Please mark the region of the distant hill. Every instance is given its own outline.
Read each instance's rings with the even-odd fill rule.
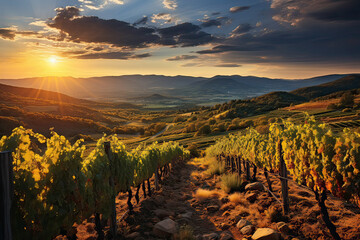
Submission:
[[[182,99],[177,97],[163,96],[165,95],[157,94],[153,94],[148,96],[143,97],[131,98],[134,100],[138,101],[155,102],[172,101],[182,101]]]
[[[226,75],[220,75],[209,78],[202,77],[182,76],[146,75],[132,75],[110,76],[83,78],[65,77],[42,77],[18,79],[0,79],[0,83],[15,86],[39,89],[58,92],[77,98],[102,99],[107,98],[130,98],[142,96],[145,94],[156,94],[176,96],[183,96],[195,99],[201,95],[222,94],[235,99],[242,99],[275,91],[290,91],[298,88],[321,84],[346,76],[345,75],[329,75],[306,79],[286,80],[288,79],[274,79],[254,76]]]
[[[279,105],[279,104],[287,106],[293,103],[294,104],[301,103],[307,100],[305,99],[307,98],[286,92],[273,92],[266,94],[252,99],[252,101],[253,101],[259,104]]]
[[[350,90],[358,88],[360,88],[360,74],[355,74],[357,75],[349,75],[341,78],[334,81],[314,86],[310,87],[301,88],[290,92],[291,93],[300,96],[304,97],[309,100],[331,94],[336,92]]]
[[[16,87],[3,84],[0,84],[0,100],[6,100],[10,100],[10,98],[30,98],[36,101],[37,100],[54,101],[58,103],[84,104],[88,104],[92,102],[90,101],[84,100],[72,97],[69,96],[61,93],[50,91],[31,88]]]
[[[219,76],[206,80],[198,81],[187,86],[182,90],[189,91],[198,91],[196,92],[203,91],[208,93],[210,92],[222,94],[220,93],[235,93],[239,91],[243,91],[254,90],[256,89],[252,86],[251,86],[246,83],[240,82],[230,77],[220,77]]]

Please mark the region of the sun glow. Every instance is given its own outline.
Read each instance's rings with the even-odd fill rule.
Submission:
[[[56,56],[52,56],[48,58],[48,62],[53,65],[56,65],[54,64],[58,63],[58,58]]]

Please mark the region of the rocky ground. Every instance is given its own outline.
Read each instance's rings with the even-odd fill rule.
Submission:
[[[282,216],[279,203],[264,190],[262,183],[266,184],[262,172],[258,172],[258,182],[248,184],[243,192],[230,194],[225,193],[221,188],[219,176],[208,176],[205,172],[206,168],[203,159],[194,159],[186,163],[182,163],[173,168],[169,176],[165,178],[159,191],[153,192],[152,196],[144,199],[134,207],[134,211],[118,223],[119,239],[219,239],[223,240],[230,239],[246,239],[261,240],[284,239],[332,239],[326,227],[321,218],[320,211],[313,193],[308,189],[301,187],[290,181],[289,183],[290,213],[286,218]],[[338,232],[342,239],[360,240],[360,210],[352,205],[335,198],[330,198],[326,201],[331,219],[336,226]],[[89,219],[77,227],[79,239],[96,239],[97,234],[94,229],[93,219]],[[127,211],[126,200],[126,194],[119,194],[117,201],[117,213],[120,218]],[[280,196],[280,182],[275,176],[271,176],[275,195]],[[185,238],[189,235],[193,238]]]

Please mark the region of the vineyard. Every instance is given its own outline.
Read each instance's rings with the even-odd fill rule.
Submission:
[[[13,159],[13,193],[12,226],[14,239],[50,239],[69,230],[75,222],[79,222],[95,214],[95,221],[99,221],[100,214],[104,219],[111,218],[112,230],[116,232],[115,196],[120,192],[128,192],[129,196],[128,206],[131,211],[132,187],[137,189],[135,197],[138,202],[140,186],[145,190],[147,181],[148,191],[150,187],[149,179],[155,174],[156,180],[164,171],[168,171],[171,164],[178,160],[189,158],[189,152],[176,142],[156,143],[147,146],[141,145],[132,150],[127,150],[124,144],[120,142],[116,135],[102,137],[88,156],[84,156],[85,146],[82,139],[72,144],[63,136],[53,132],[51,137],[47,138],[40,134],[35,133],[31,130],[20,127],[13,130],[11,136],[4,136],[0,142],[0,151],[11,151]]]
[[[287,169],[291,176],[298,184],[307,186],[314,192],[322,213],[323,219],[335,239],[340,239],[334,226],[329,219],[328,213],[325,204],[328,192],[337,197],[354,202],[356,204],[360,206],[360,133],[353,132],[346,128],[340,133],[334,134],[329,126],[316,122],[314,118],[308,117],[305,123],[297,125],[288,121],[282,121],[271,124],[269,134],[261,134],[250,128],[246,134],[230,135],[218,141],[206,150],[208,156],[215,156],[220,160],[225,160],[228,166],[242,174],[242,164],[248,179],[250,178],[249,164],[253,165],[253,174],[252,179],[256,179],[256,171],[258,167],[264,169],[265,173],[271,172],[280,173],[280,178],[285,184]],[[286,209],[286,197],[287,185],[283,186],[283,201]],[[268,180],[268,186],[271,190],[271,184]]]

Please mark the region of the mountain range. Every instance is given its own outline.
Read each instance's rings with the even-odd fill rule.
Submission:
[[[274,79],[252,76],[231,75],[231,76],[220,75],[209,78],[200,77],[182,76],[144,75],[133,75],[111,76],[84,78],[62,77],[41,77],[17,79],[0,79],[0,83],[14,86],[32,88],[59,92],[73,97],[90,99],[111,98],[121,98],[123,99],[143,96],[147,94],[161,94],[180,97],[195,98],[201,95],[223,95],[224,99],[247,98],[260,95],[274,91],[289,91],[305,87],[326,83],[338,79],[348,74],[334,74],[305,79],[287,80],[289,79]]]

